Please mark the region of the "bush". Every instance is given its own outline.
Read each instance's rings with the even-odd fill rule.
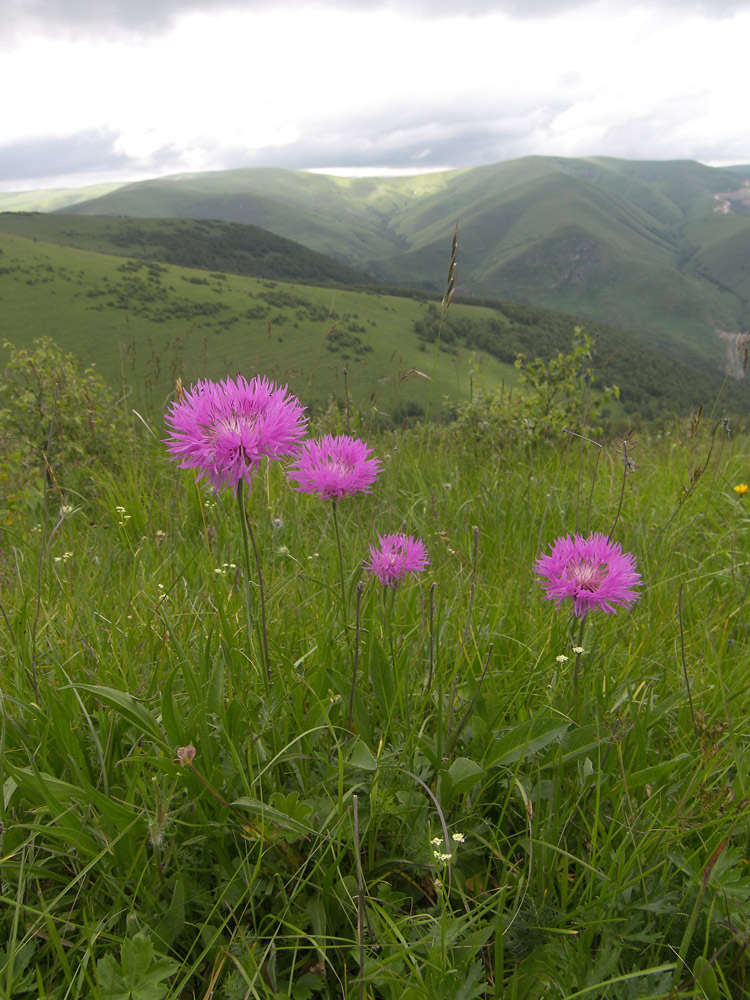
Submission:
[[[569,354],[560,352],[548,361],[538,358],[528,362],[521,354],[516,359],[522,390],[515,393],[504,389],[490,390],[481,385],[472,400],[458,407],[456,425],[461,434],[494,450],[510,441],[531,442],[555,439],[570,431],[595,435],[601,432],[601,424],[607,402],[620,397],[617,387],[606,388],[602,391],[593,391],[592,352],[592,338],[577,327],[574,332],[572,348]]]
[[[87,367],[75,356],[65,353],[47,336],[34,341],[31,348],[19,348],[7,341],[3,344],[10,353],[10,360],[0,378],[0,397],[4,401],[0,413],[0,436],[3,458],[0,468],[0,480],[5,496],[0,495],[0,505],[10,510],[23,497],[29,500],[35,494],[41,494],[43,479],[40,473],[43,468],[57,482],[65,481],[71,488],[77,480],[76,471],[103,460],[111,467],[118,466],[126,429],[111,388],[93,367]]]

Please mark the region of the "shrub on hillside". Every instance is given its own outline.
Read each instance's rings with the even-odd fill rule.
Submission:
[[[607,402],[619,396],[617,386],[593,391],[592,337],[576,327],[570,353],[560,353],[546,361],[541,358],[528,360],[519,354],[515,363],[519,371],[520,391],[509,391],[504,388],[493,390],[481,385],[470,401],[457,409],[456,426],[460,433],[484,447],[495,449],[511,441],[526,443],[559,438],[566,432],[599,434]]]
[[[21,497],[40,493],[43,482],[42,469],[59,483],[74,486],[77,471],[99,460],[117,467],[124,440],[125,426],[111,388],[92,366],[87,367],[72,354],[65,354],[48,336],[34,340],[31,348],[20,348],[7,341],[3,344],[11,357],[0,377],[0,436],[3,458],[0,468],[0,504],[10,510]]]

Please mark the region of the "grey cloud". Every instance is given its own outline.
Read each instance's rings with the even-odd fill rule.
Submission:
[[[0,186],[4,191],[28,187],[30,182],[45,188],[51,182],[60,187],[73,186],[91,182],[88,178],[115,180],[139,179],[184,170],[184,163],[181,152],[174,146],[164,146],[145,159],[135,160],[114,149],[118,136],[115,132],[103,129],[90,129],[67,136],[40,136],[0,145]]]
[[[95,171],[120,170],[127,165],[127,158],[115,152],[113,145],[116,138],[114,134],[94,129],[63,137],[35,137],[0,146],[0,180],[6,181],[21,178],[32,180],[43,177]]]
[[[456,168],[486,165],[534,154],[558,155],[561,137],[554,124],[562,113],[575,103],[575,97],[560,95],[544,105],[529,103],[515,107],[512,99],[455,107],[437,106],[427,109],[391,108],[356,119],[330,119],[292,143],[253,150],[240,146],[227,146],[212,138],[190,143],[191,154],[212,170],[268,166],[300,169],[346,167],[355,168]],[[6,191],[14,188],[13,180],[22,179],[25,186],[39,178],[39,186],[80,186],[96,174],[98,180],[125,181],[196,170],[177,145],[165,145],[145,159],[134,160],[116,151],[117,134],[106,130],[90,130],[65,138],[40,138],[0,146],[0,184]],[[695,159],[704,162],[748,162],[747,146],[743,139],[675,140],[674,127],[690,118],[682,102],[674,102],[646,116],[627,118],[612,124],[592,149],[566,148],[565,156],[607,155],[629,159]]]
[[[165,31],[182,15],[193,12],[214,13],[230,10],[253,11],[286,9],[290,11],[304,7],[334,8],[349,11],[388,10],[415,15],[430,20],[456,15],[476,17],[500,11],[522,19],[552,17],[566,12],[593,6],[599,2],[621,13],[623,5],[616,0],[465,0],[458,6],[455,0],[5,0],[3,7],[3,36],[6,44],[25,31],[41,34],[90,35],[117,33],[149,35]],[[750,8],[750,0],[642,0],[633,0],[632,7],[646,6],[681,15],[694,13],[713,18],[722,18]]]
[[[417,116],[405,111],[400,115],[395,110],[363,120],[338,121],[333,128],[322,128],[303,136],[293,144],[267,147],[252,153],[242,149],[224,150],[221,156],[224,167],[277,166],[298,169],[337,167],[371,167],[428,169],[438,167],[458,168],[489,164],[530,152],[527,146],[531,130],[546,127],[565,106],[521,109],[476,107],[470,113],[463,108],[453,111],[443,108],[433,116],[423,111]]]

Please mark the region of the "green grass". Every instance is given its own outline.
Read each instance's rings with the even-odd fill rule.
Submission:
[[[54,479],[31,475],[2,527],[0,646],[3,712],[0,733],[2,852],[0,991],[8,997],[264,998],[608,998],[682,998],[715,997],[731,1000],[747,995],[750,918],[748,767],[750,760],[747,601],[750,572],[747,504],[731,488],[747,477],[747,439],[697,421],[627,442],[635,467],[625,475],[622,442],[598,445],[571,436],[554,446],[509,446],[502,452],[434,426],[392,436],[355,423],[385,465],[373,492],[339,502],[346,598],[343,602],[330,503],[292,491],[279,462],[259,469],[247,505],[261,557],[272,686],[265,693],[261,617],[248,632],[244,596],[246,579],[260,608],[259,573],[245,573],[235,499],[200,487],[164,454],[159,411],[122,429],[122,447],[102,461],[53,468]],[[643,595],[629,612],[591,615],[584,627],[544,600],[531,566],[556,535],[608,531],[637,557]],[[397,530],[423,538],[432,565],[388,595],[361,569],[370,539]],[[315,432],[345,430],[345,414],[331,412]]]

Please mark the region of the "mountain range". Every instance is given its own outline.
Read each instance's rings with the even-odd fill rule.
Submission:
[[[71,192],[69,203],[58,193],[57,212],[154,218],[216,219],[258,226],[324,254],[359,272],[364,280],[435,291],[444,288],[454,227],[460,227],[456,294],[477,299],[491,298],[531,303],[614,324],[654,346],[665,348],[687,360],[727,368],[739,333],[750,325],[750,165],[718,168],[691,161],[630,161],[600,157],[581,159],[535,156],[488,166],[407,177],[354,179],[281,169],[263,168],[180,175],[124,185],[93,197]]]

